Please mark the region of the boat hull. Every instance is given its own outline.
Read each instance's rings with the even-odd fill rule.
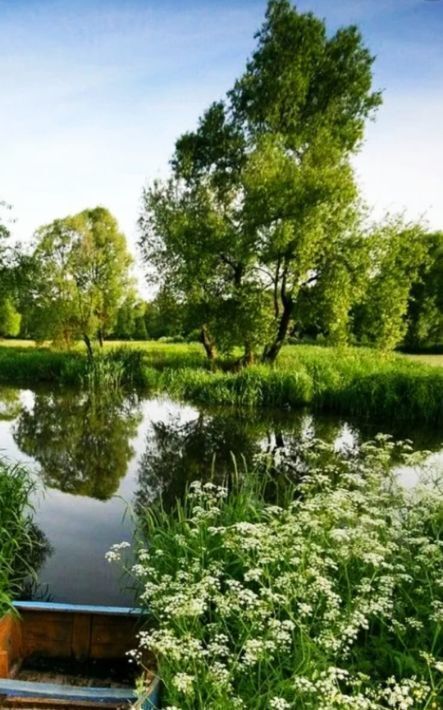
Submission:
[[[124,659],[127,652],[137,644],[135,639],[140,619],[140,610],[121,607],[90,606],[33,602],[19,602],[15,604],[17,614],[9,613],[0,620],[0,707],[87,708],[105,707],[110,708],[126,708],[137,700],[135,692],[132,688],[108,687],[82,687],[66,684],[26,681],[15,678],[24,659],[37,655],[46,658],[59,658],[85,661],[100,659]],[[159,708],[159,680],[154,680],[147,698],[143,705],[143,710]]]

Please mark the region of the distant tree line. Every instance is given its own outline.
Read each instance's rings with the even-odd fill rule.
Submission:
[[[149,283],[158,293],[150,302],[139,298],[131,272],[132,258],[114,217],[101,206],[55,221],[37,230],[30,248],[8,246],[8,205],[0,204],[0,336],[48,339],[68,345],[81,338],[92,356],[94,343],[102,344],[104,339],[199,338],[209,359],[241,349],[240,363],[274,362],[286,341],[306,341],[362,344],[384,349],[399,347],[422,348],[443,345],[443,232],[430,233],[420,224],[409,223],[394,214],[372,225],[359,195],[351,160],[363,141],[365,124],[382,102],[380,93],[372,89],[373,58],[353,25],[328,34],[325,23],[310,13],[299,13],[288,0],[270,0],[252,57],[224,100],[213,103],[201,117],[196,129],[177,138],[169,178],[145,188],[139,223],[139,244]]]

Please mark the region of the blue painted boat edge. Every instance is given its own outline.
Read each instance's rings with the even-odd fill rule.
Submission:
[[[0,679],[0,695],[26,697],[47,698],[73,700],[100,701],[104,702],[127,701],[133,701],[136,697],[136,692],[130,689],[114,688],[88,687],[82,687],[63,685],[52,683],[45,683],[7,679]]]
[[[138,698],[135,690],[117,688],[81,687],[48,683],[42,683],[9,679],[0,679],[0,696],[31,698],[43,698],[71,701],[87,701],[99,703],[132,702]],[[159,700],[160,682],[157,677],[153,682],[148,695],[141,706],[145,710],[154,710],[160,707]]]
[[[142,614],[142,610],[138,608],[111,606],[71,604],[51,602],[29,601],[15,601],[12,606],[19,611],[35,611],[54,612],[77,613],[117,616],[126,616],[130,615],[139,616]]]

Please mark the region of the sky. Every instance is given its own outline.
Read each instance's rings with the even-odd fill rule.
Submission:
[[[166,177],[175,139],[184,131],[194,129],[199,116],[212,101],[222,97],[242,71],[255,45],[254,34],[262,22],[266,0],[0,0],[0,199],[13,204],[13,236],[27,242],[38,226],[98,204],[108,207],[117,218],[134,252],[137,239],[136,224],[143,187],[155,178]],[[372,53],[377,56],[374,67],[374,87],[383,90],[384,102],[374,122],[368,125],[365,142],[354,162],[363,196],[379,218],[386,211],[403,211],[411,219],[425,218],[431,228],[443,229],[443,0],[299,0],[297,7],[325,18],[330,32],[345,24],[358,24]]]

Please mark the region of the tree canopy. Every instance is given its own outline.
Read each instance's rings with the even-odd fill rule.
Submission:
[[[328,254],[335,254],[346,246],[355,221],[357,192],[349,159],[363,138],[364,124],[381,102],[380,94],[372,90],[372,57],[355,27],[344,28],[329,37],[324,22],[309,13],[300,13],[286,0],[271,0],[258,39],[257,47],[244,72],[224,100],[214,103],[203,115],[196,130],[185,134],[177,140],[170,179],[164,184],[156,183],[144,192],[144,204],[140,220],[140,243],[146,261],[194,312],[208,354],[214,357],[216,344],[225,350],[242,343],[246,361],[261,347],[263,359],[273,362],[286,338],[291,320],[298,319],[299,297],[305,286],[316,280]]]
[[[119,309],[133,289],[133,282],[130,272],[132,259],[127,249],[125,236],[119,231],[116,221],[109,211],[101,207],[85,210],[76,215],[57,220],[37,231],[29,268],[31,273],[28,285],[28,308],[30,312],[29,327],[31,334],[40,339],[48,338],[58,341],[68,343],[77,338],[83,338],[91,355],[94,338],[102,343],[104,338],[114,327]]]

